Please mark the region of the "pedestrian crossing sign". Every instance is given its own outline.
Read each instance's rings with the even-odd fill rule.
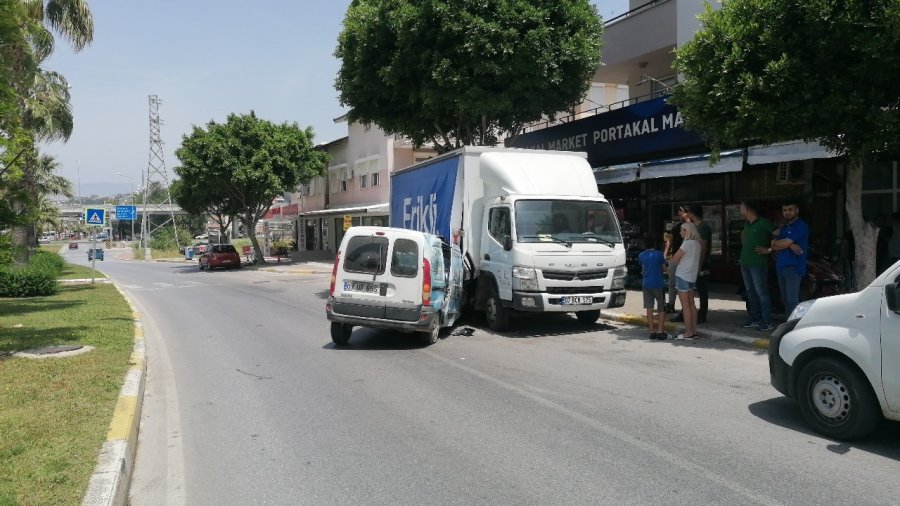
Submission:
[[[84,214],[85,218],[85,223],[89,225],[100,226],[105,225],[105,209],[101,208],[86,208]]]

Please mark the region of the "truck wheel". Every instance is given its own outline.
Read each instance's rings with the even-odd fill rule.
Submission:
[[[335,322],[332,322],[330,330],[332,339],[335,345],[340,346],[346,345],[352,333],[352,325]]]
[[[813,360],[802,369],[798,378],[797,391],[801,411],[808,424],[816,431],[828,437],[841,440],[851,440],[865,437],[875,429],[881,419],[879,404],[871,389],[867,379],[857,370],[843,360],[830,357],[822,357]]]
[[[599,319],[601,315],[601,310],[590,310],[588,311],[582,311],[576,312],[576,316],[580,324],[590,325],[596,323]]]
[[[434,344],[439,340],[439,336],[441,327],[440,320],[439,316],[436,315],[432,324],[430,331],[423,333],[423,339],[426,345],[430,345]]]
[[[496,288],[492,288],[485,302],[485,312],[488,326],[491,330],[500,332],[505,331],[509,328],[510,317],[509,310],[503,306]]]

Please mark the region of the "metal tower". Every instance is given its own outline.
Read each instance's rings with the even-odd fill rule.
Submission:
[[[157,95],[149,95],[149,129],[150,135],[149,142],[150,146],[149,159],[143,187],[143,210],[141,236],[141,244],[144,249],[146,258],[151,258],[150,239],[155,231],[171,222],[175,235],[176,244],[180,248],[174,214],[174,208],[169,187],[169,183],[163,153],[163,141],[161,140],[160,129],[162,122],[159,115],[159,108],[161,101]],[[163,222],[154,226],[149,219],[152,214],[164,214],[169,212],[169,218]],[[165,192],[164,200],[158,197],[153,198],[154,202],[149,202],[153,188],[164,188]]]

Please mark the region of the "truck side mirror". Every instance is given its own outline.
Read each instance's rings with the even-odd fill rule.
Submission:
[[[900,282],[895,283],[886,285],[885,294],[888,309],[900,315]]]
[[[503,247],[505,251],[510,251],[512,248],[512,240],[511,236],[507,235],[504,241]]]

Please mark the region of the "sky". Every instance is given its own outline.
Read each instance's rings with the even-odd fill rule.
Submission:
[[[107,0],[89,0],[95,26],[93,43],[76,55],[61,39],[45,68],[62,73],[70,83],[75,127],[69,142],[46,145],[43,150],[55,156],[61,167],[60,174],[70,179],[79,195],[124,193],[140,186],[149,161],[149,95],[156,94],[162,101],[160,111],[164,158],[170,181],[178,162],[174,154],[185,134],[211,120],[223,122],[228,114],[254,112],[260,117],[277,123],[290,122],[313,127],[316,144],[337,139],[347,134],[346,124],[332,121],[347,111],[339,103],[333,84],[340,62],[332,55],[349,0],[318,1],[264,0],[253,2],[230,0],[155,0],[151,2],[123,2]],[[592,0],[604,19],[626,12],[628,0]]]

